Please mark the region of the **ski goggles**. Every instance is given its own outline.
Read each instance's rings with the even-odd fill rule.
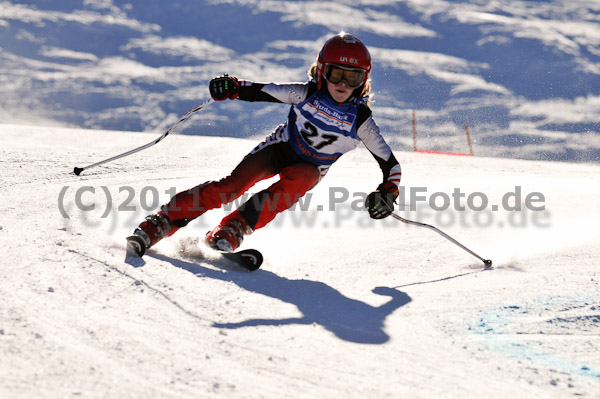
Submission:
[[[338,84],[344,79],[350,88],[354,88],[359,86],[364,83],[365,78],[367,71],[361,68],[351,68],[345,67],[335,64],[329,64],[329,63],[325,65],[324,77],[327,81],[333,84]]]

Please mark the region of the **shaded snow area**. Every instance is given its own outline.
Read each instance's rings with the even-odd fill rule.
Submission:
[[[364,147],[344,156],[292,212],[282,213],[272,224],[245,239],[243,248],[258,248],[266,256],[262,268],[253,273],[241,271],[225,261],[209,257],[199,241],[228,210],[212,210],[150,250],[143,260],[126,259],[124,239],[145,216],[167,201],[173,193],[225,175],[256,144],[255,140],[176,135],[141,153],[74,175],[72,170],[150,142],[157,134],[0,125],[1,144],[0,298],[0,398],[334,398],[598,398],[600,390],[600,232],[600,168],[596,165],[396,152],[403,167],[403,193],[396,211],[401,216],[436,226],[482,256],[494,260],[494,268],[485,271],[481,262],[433,231],[393,220],[372,221],[360,207],[361,198],[381,181],[380,169]],[[269,182],[262,182],[250,191],[255,192]]]
[[[374,116],[395,150],[412,151],[411,113],[416,112],[420,147],[426,150],[468,152],[463,126],[469,124],[477,156],[577,162],[600,162],[600,3],[596,0],[506,0],[484,1],[440,0],[338,0],[334,2],[307,0],[282,1],[266,0],[74,0],[48,1],[34,0],[0,1],[0,80],[2,87],[0,122],[151,132],[164,130],[189,109],[208,98],[207,84],[211,78],[225,73],[256,82],[306,81],[308,69],[326,39],[343,30],[357,36],[369,47],[373,61],[372,80]],[[225,107],[212,107],[181,128],[177,133],[245,138],[263,136],[281,122],[288,108],[281,105],[252,104],[236,101]]]

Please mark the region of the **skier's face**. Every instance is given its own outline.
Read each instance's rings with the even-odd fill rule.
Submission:
[[[328,90],[331,96],[336,102],[341,103],[345,102],[351,95],[355,88],[349,87],[346,81],[347,80],[343,80],[338,83],[334,84],[326,80]]]

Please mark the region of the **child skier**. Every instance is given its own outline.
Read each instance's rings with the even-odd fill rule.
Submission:
[[[209,87],[212,98],[217,101],[226,100],[261,101],[291,104],[287,122],[277,127],[275,131],[249,153],[229,175],[218,181],[210,181],[177,194],[155,214],[148,216],[127,240],[129,244],[139,256],[163,238],[171,235],[208,210],[216,208],[239,197],[259,181],[279,174],[279,179],[268,188],[256,194],[238,209],[224,218],[206,237],[209,244],[218,250],[229,252],[237,249],[245,236],[265,226],[279,213],[289,208],[317,184],[336,160],[345,153],[356,148],[361,141],[373,155],[383,172],[383,182],[366,198],[365,205],[372,218],[379,219],[391,215],[401,177],[401,168],[390,148],[382,137],[367,105],[370,89],[371,58],[367,47],[353,35],[342,32],[327,41],[317,55],[317,59],[308,72],[310,80],[304,83],[254,83],[226,75],[210,80]]]

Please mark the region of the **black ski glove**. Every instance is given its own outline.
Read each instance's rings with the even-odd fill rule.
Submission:
[[[388,181],[379,185],[376,191],[369,194],[366,199],[365,204],[371,218],[376,219],[381,219],[389,216],[392,212],[394,208],[394,202],[399,193],[398,188],[393,182]]]
[[[217,101],[222,101],[228,98],[232,100],[237,98],[239,94],[239,84],[238,79],[234,76],[230,76],[226,74],[225,75],[216,77],[211,80],[209,84],[210,93],[213,99]]]

